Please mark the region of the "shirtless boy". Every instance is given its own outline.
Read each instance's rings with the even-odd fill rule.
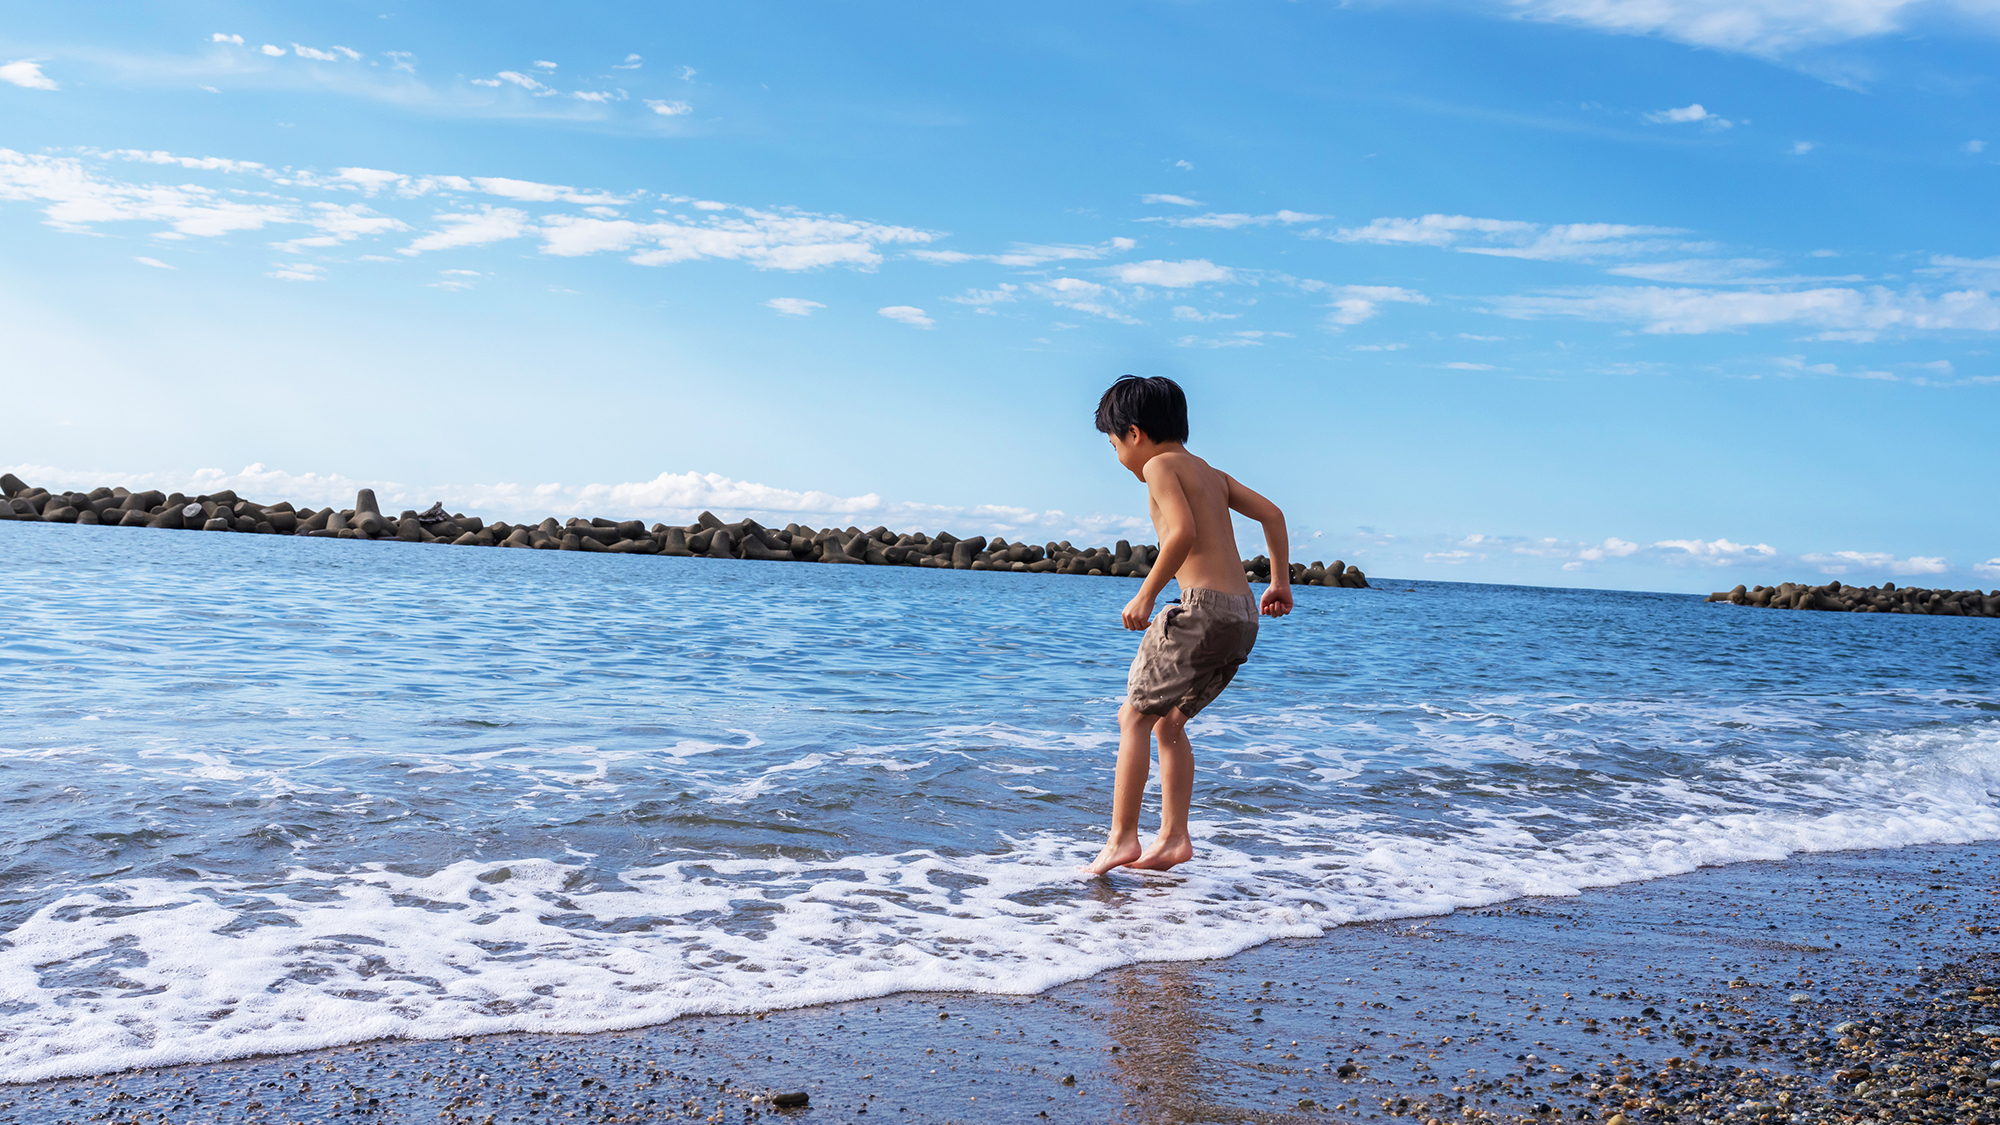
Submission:
[[[1193,781],[1193,758],[1185,724],[1218,696],[1254,647],[1260,613],[1278,618],[1291,612],[1287,531],[1280,508],[1184,449],[1188,428],[1185,394],[1173,380],[1127,376],[1120,378],[1100,399],[1095,426],[1109,438],[1120,463],[1148,486],[1149,514],[1158,534],[1160,552],[1140,590],[1122,610],[1124,627],[1145,632],[1128,677],[1128,699],[1120,708],[1121,739],[1116,767],[1111,828],[1104,849],[1084,871],[1098,875],[1120,866],[1163,871],[1193,858],[1187,825]],[[1234,536],[1231,509],[1263,525],[1273,578],[1259,605],[1250,591]],[[1137,823],[1157,735],[1162,781],[1162,823],[1154,842],[1142,850]],[[1154,602],[1169,580],[1178,579],[1182,598],[1155,617]]]

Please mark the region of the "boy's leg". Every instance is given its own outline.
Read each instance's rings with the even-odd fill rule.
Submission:
[[[1185,733],[1187,719],[1177,708],[1157,721],[1154,730],[1158,741],[1162,780],[1162,822],[1157,838],[1131,866],[1137,869],[1165,870],[1192,859],[1194,850],[1187,828],[1194,774],[1191,744]]]
[[[1128,702],[1120,708],[1121,736],[1115,774],[1111,828],[1105,845],[1097,859],[1083,869],[1088,873],[1100,874],[1138,859],[1143,851],[1138,838],[1138,820],[1145,787],[1149,776],[1154,727],[1161,720],[1137,710]]]

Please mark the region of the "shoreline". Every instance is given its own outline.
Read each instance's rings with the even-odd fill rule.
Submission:
[[[1277,940],[1220,961],[1142,962],[1029,997],[914,993],[750,1016],[691,1017],[635,1031],[564,1034],[523,1033],[436,1041],[383,1040],[324,1051],[27,1084],[0,1089],[0,1122],[417,1120],[492,1125],[521,1121],[754,1120],[1020,1122],[1052,1120],[1314,1122],[1409,1118],[1418,1121],[1857,1121],[2000,1121],[2000,1069],[2000,963],[1993,873],[2000,870],[2000,842],[1801,855],[1417,920],[1349,925],[1320,938]],[[1099,881],[1107,910],[1123,896],[1172,879],[1134,876]],[[806,1092],[808,1108],[774,1110],[770,1095]]]
[[[9,473],[0,476],[0,519],[157,529],[381,540],[466,547],[498,547],[753,560],[1048,573],[1100,577],[1147,577],[1158,554],[1158,545],[1119,540],[1114,546],[1075,547],[1068,539],[1035,544],[979,535],[961,538],[951,533],[892,532],[885,526],[818,529],[795,522],[775,531],[747,518],[728,524],[707,510],[686,526],[578,517],[561,524],[552,516],[528,526],[445,511],[442,501],[423,512],[408,509],[391,518],[382,512],[371,488],[359,490],[354,508],[298,509],[286,501],[263,505],[241,498],[232,490],[194,496],[102,487],[83,493],[52,494]],[[1363,570],[1336,561],[1289,564],[1292,584],[1347,588],[1370,588]],[[1260,555],[1242,560],[1249,582],[1270,582],[1271,560]]]

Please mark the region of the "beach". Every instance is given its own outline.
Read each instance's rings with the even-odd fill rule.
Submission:
[[[2000,1101],[1984,1086],[2000,1040],[1973,1031],[2000,1018],[2000,1002],[1967,995],[2000,979],[1991,937],[1966,930],[2000,923],[1993,878],[2000,846],[1985,844],[1840,853],[1714,868],[1659,881],[1422,920],[1345,926],[1317,939],[1275,941],[1222,961],[1159,962],[1119,969],[1030,998],[928,993],[742,1017],[691,1017],[658,1028],[596,1035],[520,1035],[371,1043],[337,1050],[10,1087],[0,1097],[0,1119],[25,1123],[104,1121],[554,1121],[731,1120],[989,1122],[1295,1122],[1382,1119],[1660,1121],[1978,1121],[2000,1119]],[[1890,1078],[1872,1098],[1842,1077],[1864,1061]],[[1880,1030],[1845,1048],[1834,1029],[1853,1020]],[[805,1091],[807,1108],[773,1109],[769,1097]]]
[[[398,544],[255,535],[162,536],[18,521],[0,528],[13,630],[0,647],[15,692],[0,713],[0,753],[13,783],[0,981],[2,1112],[16,1120],[645,1119],[805,1113],[817,1120],[1300,1120],[1395,1114],[1704,1120],[1729,1114],[1912,1111],[1986,1112],[1964,1071],[1987,1061],[1965,1027],[1986,926],[1983,871],[2000,836],[2000,730],[1989,622],[1926,615],[1755,614],[1685,596],[1389,581],[1372,590],[1301,588],[1297,613],[1265,627],[1251,666],[1195,725],[1197,861],[1168,875],[1077,876],[1103,836],[1116,708],[1132,639],[1115,626],[1124,583],[1026,582],[1011,574],[639,556],[612,567],[579,552],[410,550]],[[1827,1084],[1835,1073],[1955,1034],[1965,1047],[1926,1086]],[[758,1100],[805,1093],[804,1110]]]

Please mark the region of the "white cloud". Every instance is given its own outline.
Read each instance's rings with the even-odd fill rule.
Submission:
[[[1793,143],[1788,150],[1791,155],[1804,155],[1809,153],[1816,147],[1813,142],[1800,140]]]
[[[799,317],[810,316],[813,310],[827,307],[822,303],[801,298],[779,297],[770,299],[763,303],[767,307],[771,308],[784,315]]]
[[[177,268],[156,258],[142,256],[136,256],[133,260],[139,263],[150,267],[169,270],[173,270]]]
[[[680,220],[650,223],[551,216],[542,223],[543,252],[559,256],[574,256],[610,250],[636,249],[629,260],[636,264],[657,266],[704,258],[743,260],[758,268],[800,270],[840,264],[871,269],[882,261],[878,246],[885,243],[922,242],[935,237],[929,232],[798,212],[772,213],[743,208],[734,217],[711,212],[700,225]]]
[[[1738,544],[1723,538],[1712,540],[1688,539],[1659,541],[1651,545],[1655,550],[1667,553],[1669,561],[1679,561],[1698,565],[1727,566],[1755,559],[1768,559],[1776,556],[1778,552],[1767,544]]]
[[[627,55],[624,62],[620,64],[614,64],[612,69],[637,69],[641,67],[643,61],[641,55],[634,53]]]
[[[360,52],[344,46],[334,45],[331,50],[339,53],[347,58],[351,61],[357,61],[362,57]]]
[[[293,281],[319,281],[326,270],[321,266],[303,263],[278,264],[266,276],[277,279]]]
[[[59,89],[59,84],[42,73],[38,60],[25,59],[12,61],[0,66],[0,80],[23,88],[53,91]]]
[[[1198,201],[1184,196],[1172,194],[1145,194],[1140,197],[1143,204],[1164,204],[1189,207],[1197,207],[1201,205]]]
[[[1286,210],[1281,210],[1271,214],[1255,215],[1244,213],[1208,213],[1200,216],[1184,217],[1164,217],[1141,219],[1146,222],[1157,222],[1180,228],[1235,229],[1246,226],[1261,226],[1275,223],[1287,225],[1320,221],[1323,216]]]
[[[63,230],[82,231],[99,222],[150,221],[164,223],[172,235],[206,237],[259,228],[272,223],[295,221],[300,214],[295,206],[272,203],[246,203],[199,186],[135,184],[99,179],[88,171],[80,158],[33,156],[0,147],[0,199],[42,201],[50,204],[43,210],[49,224]]]
[[[878,310],[879,315],[901,323],[928,329],[934,325],[934,320],[926,315],[923,309],[910,306],[888,306]]]
[[[217,32],[212,35],[211,42],[218,43],[228,43],[240,46],[244,44],[243,36],[236,34],[229,34]]]
[[[1896,576],[1920,576],[1946,573],[1950,568],[1944,558],[1915,556],[1905,559],[1898,559],[1891,554],[1879,552],[1838,551],[1829,553],[1810,553],[1799,556],[1801,560],[1819,568],[1822,573],[1830,575],[1846,574],[1858,570],[1871,573],[1886,573]]]
[[[1173,307],[1172,312],[1173,319],[1180,321],[1187,321],[1205,323],[1239,318],[1241,314],[1234,314],[1210,312],[1203,312],[1192,307],[1183,305]]]
[[[763,269],[799,270],[838,265],[870,269],[880,264],[884,245],[925,243],[937,237],[933,232],[789,209],[774,211],[739,208],[723,202],[670,197],[663,201],[691,208],[700,218],[661,209],[655,222],[626,221],[609,204],[629,204],[631,199],[593,190],[500,177],[412,176],[382,169],[342,168],[330,177],[293,169],[273,170],[254,163],[131,150],[60,157],[31,155],[0,148],[0,200],[40,201],[50,225],[80,233],[111,222],[149,221],[164,224],[154,237],[211,236],[281,224],[309,227],[312,233],[279,244],[285,250],[327,246],[419,227],[436,227],[401,250],[406,255],[537,234],[543,253],[564,257],[627,250],[633,263],[654,266],[705,258],[738,260]],[[398,203],[439,191],[480,192],[527,204],[578,204],[586,214],[545,214],[538,220],[524,210],[508,207],[457,208],[446,214],[407,219],[356,204],[212,190],[198,184],[129,183],[99,175],[89,161],[107,158],[205,171],[255,175],[293,190],[351,192]]]
[[[1663,236],[1686,233],[1673,228],[1601,223],[1543,224],[1457,215],[1430,214],[1415,218],[1379,218],[1361,227],[1340,229],[1328,237],[1336,241],[1396,245],[1420,245],[1488,255],[1544,260],[1583,259],[1626,256],[1676,249],[1701,249],[1702,245],[1661,240]]]
[[[1990,577],[2000,576],[2000,556],[1974,565],[1973,570],[1983,575]]]
[[[1404,350],[1409,346],[1404,343],[1391,343],[1387,344],[1378,344],[1356,345],[1351,346],[1349,350],[1364,352],[1391,352]]]
[[[1974,139],[1965,142],[1960,147],[1963,152],[1970,154],[1978,154],[1983,152],[1986,147],[1986,141]]]
[[[1219,337],[1201,337],[1190,335],[1174,338],[1169,341],[1173,346],[1185,348],[1199,347],[1212,349],[1262,346],[1265,333],[1254,331],[1242,331]]]
[[[264,171],[265,166],[259,163],[212,157],[198,158],[177,156],[168,152],[132,150],[105,151],[102,155],[128,161],[177,166],[187,169],[239,173],[252,173]]]
[[[533,77],[516,71],[501,71],[494,76],[498,80],[513,84],[529,92],[534,96],[541,97],[554,95],[556,91]]]
[[[1406,303],[1424,305],[1430,304],[1429,298],[1420,292],[1399,287],[1348,285],[1335,290],[1336,297],[1329,307],[1333,310],[1327,318],[1332,325],[1345,327],[1361,323],[1377,315],[1383,303]]]
[[[599,104],[625,100],[627,95],[621,90],[616,92],[596,91],[576,91],[571,96],[576,99]]]
[[[1500,336],[1469,334],[1471,333],[1457,333],[1458,338],[1467,340],[1483,342],[1497,342],[1504,341],[1507,337]]]
[[[1228,268],[1217,265],[1205,259],[1191,259],[1180,261],[1152,260],[1112,267],[1111,273],[1126,284],[1159,286],[1165,288],[1181,288],[1210,283],[1229,283],[1235,280],[1234,273]]]
[[[520,237],[530,231],[529,216],[520,210],[487,206],[477,213],[446,214],[438,216],[443,228],[421,237],[398,252],[413,256],[422,252],[485,244]]]
[[[1426,552],[1423,556],[1424,561],[1449,565],[1458,565],[1471,561],[1480,561],[1485,559],[1485,555],[1461,549],[1455,549],[1450,551],[1438,552]]]
[[[1902,381],[1894,373],[1863,368],[1854,370],[1843,371],[1838,365],[1830,363],[1807,364],[1801,356],[1776,357],[1774,361],[1785,373],[1796,375],[1807,374],[1854,378],[1876,381]],[[1949,363],[1945,366],[1948,374]]]
[[[1493,310],[1499,314],[1522,319],[1553,316],[1639,324],[1645,332],[1697,334],[1771,325],[1797,325],[1824,329],[1842,339],[1866,340],[1890,331],[1928,331],[1949,330],[2000,331],[2000,303],[1984,291],[1966,290],[1930,296],[1912,291],[1898,294],[1880,286],[1868,289],[1826,288],[1785,292],[1722,292],[1685,288],[1601,286],[1542,296],[1509,296],[1493,299]]]
[[[1685,107],[1675,108],[1644,114],[1644,119],[1649,122],[1659,124],[1701,123],[1706,127],[1716,129],[1726,129],[1732,127],[1734,122],[1709,112],[1698,102]]]
[[[262,54],[271,57],[281,57],[286,54],[285,49],[271,44],[265,44],[259,48]]]
[[[648,99],[644,102],[656,114],[664,116],[678,116],[692,114],[693,108],[689,102]]]
[[[1490,371],[1496,369],[1495,365],[1482,363],[1459,361],[1454,361],[1441,364],[1444,368],[1454,370],[1479,371]]]
[[[392,70],[415,74],[414,60],[415,56],[411,52],[397,51],[384,51],[384,55],[392,60]]]
[[[1607,537],[1600,545],[1579,549],[1578,556],[1585,561],[1600,561],[1606,558],[1621,558],[1630,556],[1640,550],[1639,545],[1614,537]]]
[[[1505,0],[1506,9],[1529,19],[1580,25],[1609,33],[1656,36],[1698,46],[1776,57],[1808,47],[1885,35],[1902,29],[1907,14],[1926,6],[1919,0]],[[1984,0],[1963,0],[1955,6],[1969,12],[1992,10]]]
[[[1608,273],[1645,280],[1685,284],[1769,284],[1770,280],[1746,275],[1773,268],[1780,263],[1763,259],[1687,259],[1672,261],[1623,265],[1609,268]]]
[[[1096,245],[1054,244],[1016,244],[1007,252],[996,254],[974,254],[957,251],[915,250],[908,256],[921,260],[944,264],[952,264],[978,260],[1018,268],[1029,268],[1053,261],[1097,260],[1111,253],[1128,251],[1138,245],[1133,239],[1118,237]]]
[[[337,57],[334,53],[307,47],[294,43],[293,50],[298,57],[321,61],[337,61]]]
[[[535,60],[532,65],[538,68],[549,70],[557,70],[558,64],[552,61],[542,60]]]
[[[1110,302],[1123,299],[1117,291],[1107,286],[1072,277],[1059,277],[1047,282],[1029,286],[1031,291],[1050,300],[1057,305],[1134,326],[1142,322],[1112,306]]]
[[[987,306],[1004,303],[1010,303],[1018,299],[1019,286],[1003,282],[995,289],[990,290],[970,289],[963,295],[943,298],[947,301],[976,307],[984,311]]]
[[[1174,162],[1174,166],[1185,171],[1193,171],[1194,165],[1185,159],[1181,159]]]
[[[677,75],[683,82],[692,82],[695,77],[699,72],[691,66],[682,65],[677,71]]]

